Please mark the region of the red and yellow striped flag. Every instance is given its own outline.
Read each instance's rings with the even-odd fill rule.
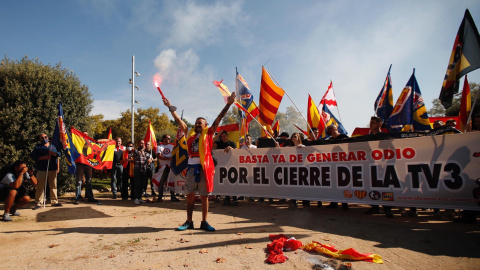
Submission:
[[[262,74],[260,90],[260,94],[259,111],[260,111],[259,118],[261,124],[265,126],[266,125],[272,125],[282,99],[285,92],[282,88],[275,84],[264,67],[262,67]]]
[[[310,251],[314,251],[325,255],[331,257],[338,259],[345,260],[350,260],[371,262],[381,264],[383,264],[383,261],[380,255],[376,254],[364,253],[360,253],[354,249],[350,248],[343,250],[337,250],[334,246],[320,243],[313,240],[312,242],[301,247],[303,250]]]

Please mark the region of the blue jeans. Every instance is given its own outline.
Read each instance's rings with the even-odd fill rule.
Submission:
[[[123,167],[121,164],[115,164],[112,166],[111,177],[111,189],[114,196],[116,196],[117,192],[121,192],[122,187],[122,183]]]
[[[92,174],[93,168],[90,166],[84,164],[78,163],[76,163],[76,193],[75,200],[79,200],[81,195],[82,186],[84,175],[85,177],[85,197],[90,200],[94,199],[92,187]]]

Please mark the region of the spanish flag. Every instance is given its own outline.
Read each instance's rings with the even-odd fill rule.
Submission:
[[[260,90],[259,115],[259,122],[264,126],[268,125],[270,126],[272,125],[283,97],[286,92],[274,82],[270,76],[267,70],[262,65],[262,74]]]
[[[319,111],[310,95],[308,97],[308,104],[307,119],[308,125],[312,128],[318,128],[321,134],[324,129],[325,125],[325,123],[321,117]],[[314,138],[317,139],[319,138]]]
[[[150,141],[153,151],[156,151],[158,145],[157,144],[157,143],[153,127],[152,126],[150,120],[149,122],[149,126],[144,139],[145,144]]]
[[[219,126],[216,131],[217,133],[218,131],[220,135],[222,131],[226,131],[227,132],[228,140],[234,142],[236,146],[236,148],[239,148],[239,143],[240,131],[238,122],[233,124],[226,125],[222,126]]]

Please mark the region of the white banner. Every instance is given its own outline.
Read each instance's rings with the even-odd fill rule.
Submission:
[[[426,207],[446,209],[461,209],[480,210],[480,180],[475,180],[480,178],[480,132],[376,141],[324,145],[318,146],[247,149],[236,149],[225,153],[221,150],[215,150],[214,155],[218,161],[215,176],[214,194],[321,201],[331,201],[351,203],[372,204],[411,207]]]

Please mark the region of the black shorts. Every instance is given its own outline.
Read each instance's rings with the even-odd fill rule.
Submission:
[[[7,196],[10,192],[12,190],[14,190],[15,189],[9,186],[7,186],[0,189],[0,201],[5,201]],[[17,189],[17,193],[15,197],[14,202],[16,202],[23,197],[27,195],[27,191],[25,187],[23,186],[21,186]]]

